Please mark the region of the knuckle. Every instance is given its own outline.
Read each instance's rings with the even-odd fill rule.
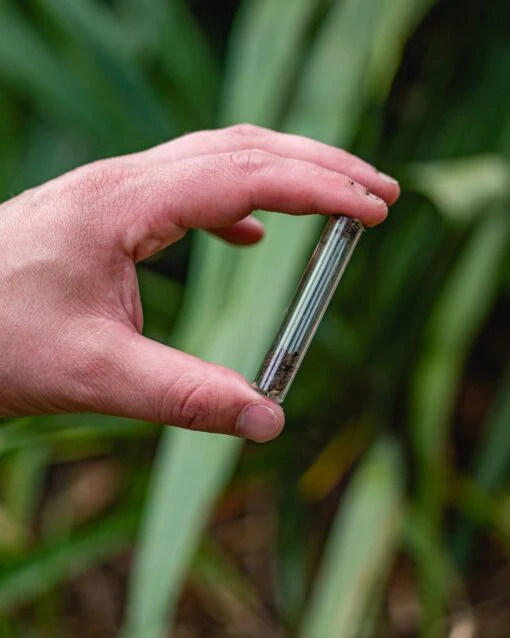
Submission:
[[[172,423],[190,430],[210,430],[212,425],[218,422],[220,403],[220,398],[214,385],[206,382],[199,383],[182,380],[179,384],[181,388],[173,386],[172,390],[163,402],[161,413],[161,421]]]
[[[137,166],[119,159],[113,160],[100,160],[77,170],[70,185],[70,193],[76,209],[80,212],[78,225],[83,227],[87,237],[93,234],[95,242],[102,241],[106,242],[123,240],[125,229],[130,227],[133,222],[133,213],[140,210],[148,210],[154,194],[146,173]]]
[[[234,151],[229,154],[230,162],[236,175],[240,175],[242,177],[249,177],[267,168],[271,162],[271,155],[263,151],[256,149],[244,149],[242,150]]]
[[[234,138],[243,140],[244,143],[251,145],[265,135],[265,129],[249,123],[241,123],[230,126],[226,129],[227,133]]]
[[[141,196],[143,188],[142,180],[134,176],[139,174],[137,169],[121,160],[100,160],[75,169],[59,177],[33,189],[25,197],[25,204],[34,217],[44,215],[51,210],[51,223],[56,233],[56,239],[64,241],[65,245],[81,252],[89,243],[91,248],[103,248],[114,237],[115,215],[129,210],[132,198]]]
[[[76,188],[78,196],[88,201],[102,202],[116,197],[125,190],[126,184],[139,172],[133,167],[119,161],[105,160],[99,160],[80,169],[76,173]]]

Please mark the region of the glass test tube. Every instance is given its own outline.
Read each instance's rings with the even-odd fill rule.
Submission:
[[[326,225],[286,313],[281,327],[256,378],[255,387],[263,394],[282,404],[310,344],[364,228],[358,220],[342,216],[332,216]]]

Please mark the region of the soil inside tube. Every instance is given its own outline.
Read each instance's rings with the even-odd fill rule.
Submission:
[[[299,355],[299,351],[295,351],[291,352],[286,352],[282,358],[279,366],[267,390],[267,394],[270,396],[279,396],[286,388],[293,375]],[[270,361],[274,355],[272,351],[268,354],[267,361]]]

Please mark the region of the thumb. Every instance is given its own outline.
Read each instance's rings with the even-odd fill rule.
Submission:
[[[86,409],[108,414],[173,425],[192,430],[237,435],[259,442],[271,440],[281,432],[284,422],[284,413],[276,403],[262,396],[251,387],[244,377],[230,369],[207,362],[177,350],[150,340],[134,332],[121,329],[121,335],[107,341],[114,346],[107,355],[107,361],[94,376],[91,405]]]

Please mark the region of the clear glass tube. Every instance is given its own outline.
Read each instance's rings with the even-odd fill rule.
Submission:
[[[325,227],[286,313],[280,329],[260,369],[255,382],[255,387],[263,394],[280,403],[284,400],[337,286],[364,228],[358,220],[341,216],[334,216],[329,219]]]

